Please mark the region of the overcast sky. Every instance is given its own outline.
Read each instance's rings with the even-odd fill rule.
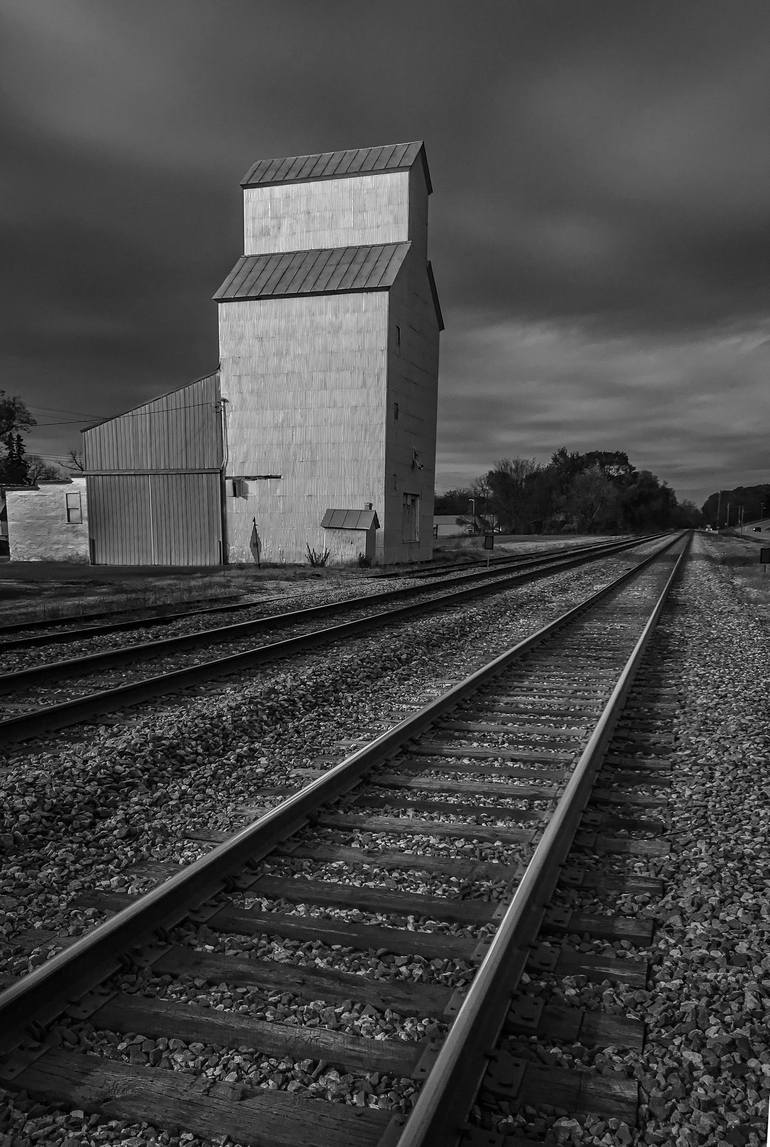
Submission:
[[[698,504],[713,490],[770,479],[770,4],[730,0],[494,0],[0,0],[0,291],[2,295],[0,387],[25,399],[40,423],[27,448],[52,458],[79,444],[79,428],[90,419],[112,415],[209,372],[218,362],[215,291],[242,250],[240,178],[256,159],[424,139],[433,180],[429,240],[446,326],[441,345],[437,489],[465,484],[507,455],[547,460],[554,449],[620,449]]]

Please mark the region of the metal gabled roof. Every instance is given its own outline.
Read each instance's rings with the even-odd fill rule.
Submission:
[[[253,164],[240,183],[242,187],[267,186],[279,184],[334,179],[410,169],[417,159],[421,159],[429,194],[432,188],[423,141],[412,142],[298,156],[260,160]]]
[[[373,527],[376,529],[380,529],[376,511],[365,509],[360,510],[352,509],[330,509],[326,510],[321,523],[322,528],[333,529],[350,529],[367,530]]]
[[[242,256],[212,298],[218,302],[252,299],[289,297],[344,292],[386,290],[392,286],[411,246],[410,242],[393,243]]]

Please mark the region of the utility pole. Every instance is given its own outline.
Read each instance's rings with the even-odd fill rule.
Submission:
[[[721,488],[718,495],[718,502],[716,516],[716,526],[717,532],[719,532],[721,523],[721,503],[722,493]]]
[[[729,529],[731,503],[728,500],[726,510],[726,516],[725,527]]]

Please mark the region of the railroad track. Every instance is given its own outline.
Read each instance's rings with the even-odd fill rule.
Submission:
[[[154,613],[143,609],[117,616],[97,615],[84,623],[79,619],[67,618],[21,622],[0,626],[0,654],[37,648],[47,645],[86,641],[105,636],[144,629],[165,628],[191,621],[216,624],[218,614],[252,614],[260,624],[267,619],[258,612],[266,604],[280,599],[273,597],[243,601],[212,603],[195,603],[188,608],[176,609],[166,607]],[[365,579],[369,583],[384,579],[407,578],[411,581],[442,579],[446,585],[468,583],[473,580],[489,578],[489,572],[480,561],[465,564],[455,563],[434,566],[428,569],[390,571]],[[491,568],[504,570],[537,566],[547,559],[570,556],[601,554],[606,548],[609,553],[618,545],[640,544],[645,538],[625,539],[619,541],[597,543],[557,550],[546,549],[531,553],[493,558]],[[375,590],[371,596],[378,596],[380,601],[397,600],[414,592],[409,586],[399,591]],[[314,607],[319,614],[345,608],[345,600]],[[369,595],[348,599],[366,602]],[[460,580],[453,583],[453,574]]]
[[[499,657],[412,717],[288,795],[238,833],[140,899],[90,898],[115,916],[0,995],[0,1085],[58,1105],[169,1129],[184,1128],[207,1139],[228,1135],[242,1144],[398,1147],[484,1142],[466,1122],[478,1088],[514,1088],[509,1059],[499,1058],[491,1079],[487,1068],[523,968],[638,666],[687,547],[676,539],[614,583]]]
[[[627,550],[652,539],[629,539],[593,547],[581,547],[580,551],[518,561],[510,568],[456,574],[436,586],[410,586],[364,597],[343,600],[160,640],[152,640],[68,659],[20,666],[0,676],[0,694],[6,695],[4,720],[0,721],[0,738],[8,741],[26,738],[83,721],[124,706],[135,704],[252,666],[299,653],[317,646],[437,608],[454,605],[480,595],[493,593]],[[254,646],[254,637],[274,630],[290,630],[288,635]],[[346,613],[350,620],[318,626],[319,620]]]

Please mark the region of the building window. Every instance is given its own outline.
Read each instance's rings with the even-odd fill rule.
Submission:
[[[82,524],[82,511],[81,492],[77,491],[75,492],[69,492],[65,494],[66,506],[66,517],[67,523],[74,524]]]
[[[399,403],[394,401],[394,419],[396,422],[399,418]]]
[[[402,501],[402,541],[406,543],[419,542],[419,509],[420,497],[416,494],[404,493]]]

